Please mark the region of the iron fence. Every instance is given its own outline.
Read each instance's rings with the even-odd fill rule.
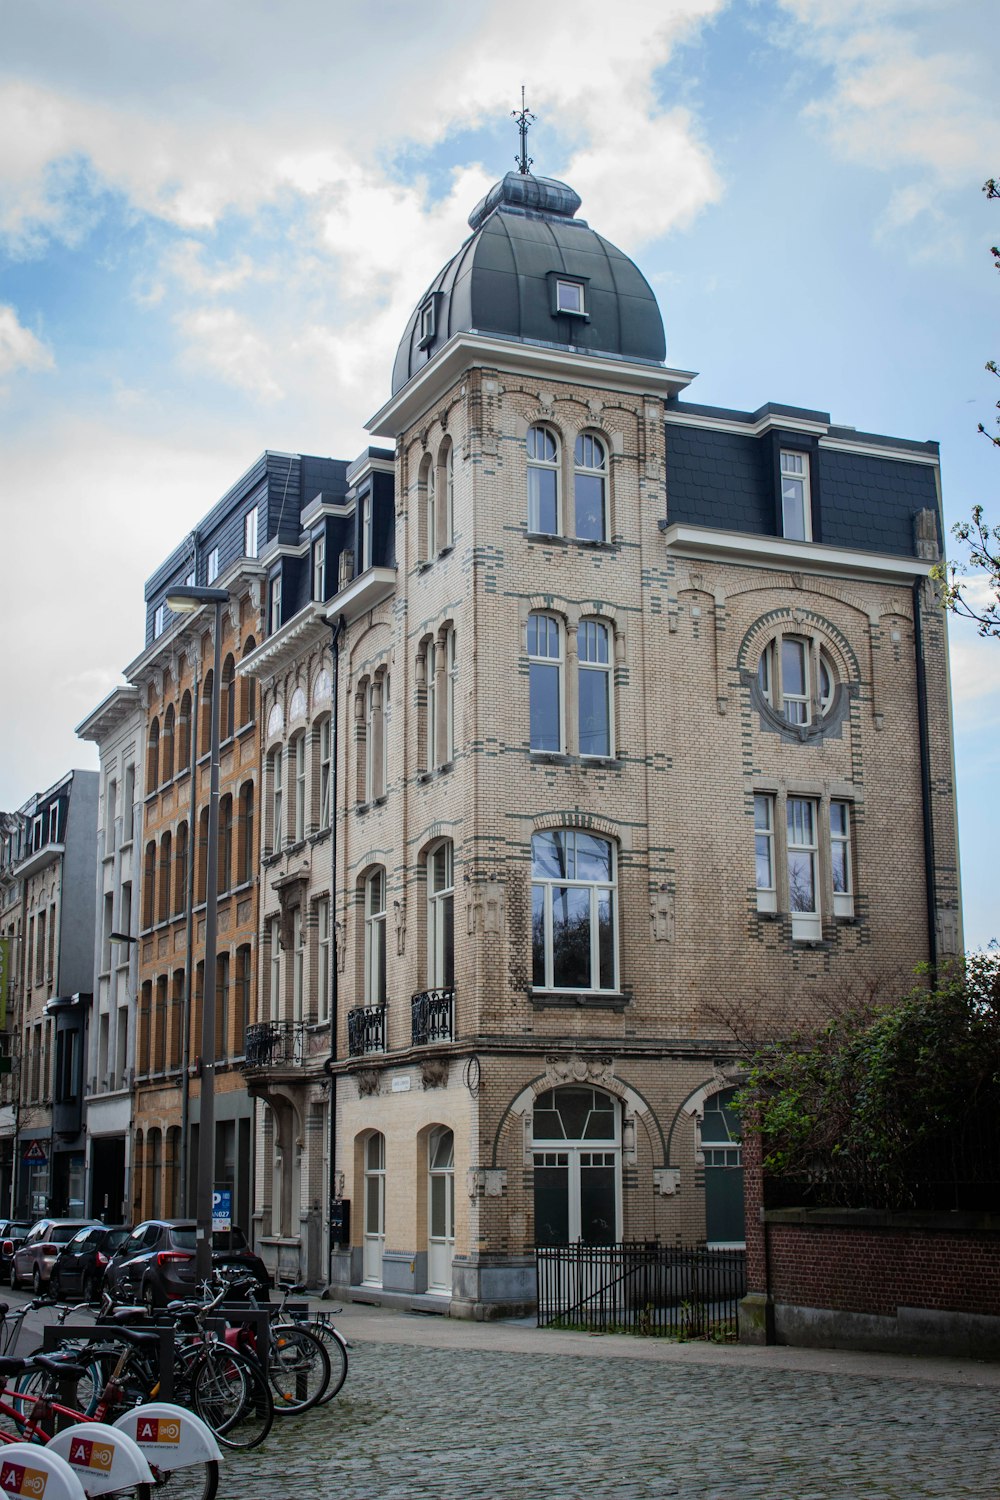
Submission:
[[[689,1338],[736,1339],[738,1305],[746,1290],[745,1250],[622,1242],[613,1245],[571,1244],[535,1248],[538,1299],[537,1326],[558,1325]]]
[[[350,1056],[361,1056],[371,1053],[385,1052],[385,1029],[386,1007],[382,1006],[356,1007],[347,1012],[348,1050]]]
[[[414,994],[411,999],[412,1025],[412,1040],[413,1046],[453,1040],[454,989],[440,988]]]
[[[245,1071],[261,1068],[279,1067],[302,1063],[305,1056],[305,1024],[300,1022],[270,1022],[254,1023],[247,1027],[245,1038],[245,1054],[241,1067]]]

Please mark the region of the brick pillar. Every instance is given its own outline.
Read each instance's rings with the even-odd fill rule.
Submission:
[[[760,1136],[752,1129],[745,1133],[742,1145],[744,1194],[747,1290],[740,1304],[738,1317],[740,1341],[749,1344],[770,1344],[774,1342],[774,1324],[773,1305],[769,1288],[767,1235],[764,1211],[762,1144]]]

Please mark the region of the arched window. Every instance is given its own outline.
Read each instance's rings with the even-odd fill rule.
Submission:
[[[613,991],[617,990],[616,887],[615,847],[609,840],[575,829],[542,831],[532,837],[532,924],[533,986],[539,990]]]
[[[180,914],[186,910],[188,898],[189,831],[187,821],[179,823],[176,832],[176,843],[174,863],[173,900],[173,914]]]
[[[450,439],[445,442],[439,457],[440,471],[441,502],[439,512],[441,517],[440,532],[440,547],[445,548],[453,545],[454,535],[454,446]]]
[[[146,844],[143,871],[142,894],[142,924],[145,929],[151,927],[155,920],[156,907],[155,899],[157,850],[155,841],[151,840]]]
[[[322,830],[330,827],[332,819],[333,768],[332,763],[332,717],[326,714],[319,722],[315,731],[319,765],[318,789],[317,829]]]
[[[427,886],[427,955],[426,968],[428,989],[454,989],[454,880],[453,845],[450,840],[441,840],[428,851],[426,864]]]
[[[436,517],[436,470],[432,457],[428,453],[422,462],[420,472],[420,498],[422,517],[422,554],[425,560],[429,562],[436,556],[438,545]]]
[[[237,883],[246,884],[253,880],[255,855],[254,836],[254,812],[255,794],[253,782],[246,782],[239,791],[239,819],[237,831]]]
[[[168,782],[174,776],[175,734],[175,711],[174,706],[171,702],[167,709],[164,718],[161,752],[160,781],[164,783]]]
[[[603,442],[593,434],[583,433],[576,440],[574,455],[574,485],[575,535],[582,540],[605,541],[608,535],[607,514],[607,455]]]
[[[174,1071],[180,1066],[182,1059],[182,1026],[184,1013],[185,973],[183,969],[178,969],[173,972],[168,1021],[167,1052],[167,1067]]]
[[[278,745],[268,757],[268,779],[270,791],[270,847],[273,852],[279,852],[284,844],[283,759],[282,748]]]
[[[305,839],[306,829],[307,799],[307,775],[306,736],[305,731],[300,731],[292,740],[290,746],[290,759],[294,777],[292,835],[293,842],[300,842]]]
[[[161,837],[160,843],[158,881],[157,886],[158,899],[156,913],[156,921],[166,922],[170,916],[172,837],[170,831],[166,831]]]
[[[228,953],[219,953],[216,958],[215,1007],[215,1060],[220,1061],[228,1058],[229,983],[230,979],[230,958]]]
[[[223,740],[231,738],[235,734],[236,720],[236,696],[235,665],[234,656],[230,653],[226,657],[222,668],[220,716],[221,728],[221,736]]]
[[[146,1199],[149,1206],[149,1217],[158,1219],[161,1213],[162,1195],[162,1140],[161,1131],[154,1127],[148,1131],[146,1151],[146,1172],[148,1188]]]
[[[177,723],[176,748],[176,767],[178,774],[189,769],[191,747],[191,732],[192,698],[191,691],[186,689],[181,699],[180,710]]]
[[[577,634],[579,674],[578,680],[579,738],[579,753],[583,756],[611,756],[612,750],[611,634],[608,625],[600,620],[586,619],[580,622]]]
[[[158,716],[154,716],[150,724],[147,739],[147,751],[146,764],[147,768],[146,783],[146,795],[150,794],[156,790],[159,784],[159,754],[160,724]]]
[[[426,642],[423,661],[426,692],[424,755],[426,769],[448,765],[454,760],[457,746],[456,733],[456,704],[458,663],[456,631],[454,625],[448,624]]]
[[[195,899],[198,904],[205,902],[207,894],[207,869],[209,808],[204,806],[199,813]]]
[[[762,695],[773,711],[794,727],[808,727],[829,712],[833,702],[836,680],[831,660],[816,639],[794,635],[780,635],[768,643],[761,655],[758,666],[758,683]]]
[[[386,1002],[386,958],[387,952],[386,929],[386,889],[385,872],[382,867],[377,867],[368,876],[364,884],[364,982],[366,1006],[383,1006]]]
[[[155,1072],[162,1073],[166,1067],[168,990],[168,976],[160,975],[156,981],[154,1000],[153,1021],[152,1067]]]
[[[137,1024],[136,1069],[141,1077],[149,1074],[152,1045],[152,996],[153,990],[152,981],[148,980],[142,983],[139,996]]]
[[[256,714],[256,678],[249,673],[242,676],[239,680],[239,697],[240,701],[239,724],[241,729],[254,722]],[[251,655],[256,648],[255,640],[252,636],[247,639],[243,651],[243,660]]]
[[[700,1132],[700,1147],[704,1162],[706,1229],[706,1239],[710,1245],[740,1245],[744,1243],[745,1233],[740,1117],[731,1106],[737,1090],[732,1087],[710,1096],[705,1100]]]
[[[527,624],[527,652],[529,663],[529,742],[531,750],[559,753],[563,748],[563,656],[562,633],[558,622],[553,616],[533,613],[529,616]]]
[[[228,891],[232,885],[233,815],[233,799],[230,793],[220,798],[218,820],[217,889],[219,893]]]
[[[201,708],[201,721],[199,739],[199,755],[205,755],[209,753],[211,745],[211,734],[212,700],[214,677],[214,672],[211,668],[205,675],[202,691]]]
[[[554,435],[547,427],[535,426],[529,429],[527,436],[527,472],[528,532],[542,534],[559,534],[559,521],[559,447]]]
[[[235,975],[235,1030],[234,1047],[236,1054],[243,1055],[245,1051],[245,1040],[247,1028],[251,1023],[252,980],[251,951],[250,945],[242,945],[237,949]]]

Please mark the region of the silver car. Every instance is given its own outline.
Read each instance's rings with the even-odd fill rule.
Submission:
[[[53,1264],[62,1247],[84,1227],[99,1222],[94,1220],[43,1218],[33,1225],[20,1248],[15,1251],[10,1265],[10,1286],[15,1289],[25,1283],[31,1283],[36,1295],[48,1284]]]

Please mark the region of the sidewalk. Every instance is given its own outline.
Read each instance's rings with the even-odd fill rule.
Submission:
[[[338,1307],[334,1321],[350,1342],[394,1344],[436,1349],[477,1350],[529,1355],[546,1354],[587,1358],[634,1360],[674,1366],[714,1366],[722,1368],[866,1377],[874,1379],[928,1382],[938,1387],[951,1386],[1000,1390],[1000,1363],[847,1351],[714,1344],[694,1341],[684,1343],[622,1334],[597,1334],[540,1329],[530,1320],[475,1322],[430,1314],[405,1312],[361,1303],[311,1301],[314,1311],[330,1313]]]

